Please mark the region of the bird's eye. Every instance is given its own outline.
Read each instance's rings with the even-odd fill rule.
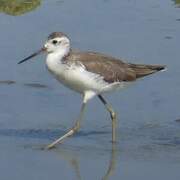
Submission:
[[[52,42],[53,44],[57,44],[58,41],[57,40],[53,40]]]

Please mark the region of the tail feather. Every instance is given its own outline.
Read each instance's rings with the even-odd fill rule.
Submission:
[[[166,67],[165,65],[152,65],[136,64],[132,64],[130,63],[128,64],[130,68],[134,70],[136,74],[136,77],[139,78],[152,74],[156,72],[164,70]]]

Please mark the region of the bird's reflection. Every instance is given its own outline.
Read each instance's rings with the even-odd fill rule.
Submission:
[[[101,179],[103,180],[107,180],[111,177],[109,176],[112,176],[115,169],[117,156],[117,147],[115,143],[112,143],[111,156],[109,161],[109,165],[107,170],[103,178]]]
[[[75,173],[76,177],[76,179],[80,180],[83,179],[81,175],[80,165],[78,157],[75,153],[69,152],[66,150],[62,148],[57,149],[58,153],[60,153],[61,157],[63,157],[65,161],[67,161],[68,162]],[[113,174],[115,170],[117,157],[117,147],[115,143],[113,143],[111,147],[111,150],[109,151],[110,153],[110,157],[108,165],[107,163],[107,168],[105,169],[101,179],[104,180],[108,180]]]
[[[78,156],[75,156],[77,155],[71,152],[68,152],[68,151],[62,148],[60,148],[59,147],[58,152],[61,156],[62,158],[63,156],[64,160],[68,162],[74,171],[76,176],[78,180],[79,180],[83,179],[81,177],[80,171],[79,162]]]
[[[94,152],[98,153],[99,151],[100,150],[92,148],[94,149],[88,147],[84,148],[76,146],[72,146],[60,144],[59,148],[54,149],[55,152],[69,164],[76,177],[76,179],[80,180],[83,179],[81,173],[81,168],[83,165],[83,169],[87,167],[84,167],[84,164],[82,165],[81,166],[79,157],[82,158],[82,152],[83,154],[85,153],[89,155],[89,153],[94,151]],[[47,130],[39,130],[27,129],[29,130],[23,129],[22,130],[16,129],[0,129],[0,135],[3,136],[7,136],[11,137],[11,136],[15,137],[32,138],[36,138],[45,139],[50,136],[47,132]],[[103,180],[107,180],[111,177],[112,177],[116,167],[118,148],[117,144],[112,143],[114,144],[109,144],[111,148],[107,151],[107,149],[100,149],[101,154],[103,150],[106,154],[107,156],[107,152],[109,153],[109,160],[103,173],[100,178]],[[23,145],[24,148],[32,148],[35,150],[44,150],[45,145],[30,145],[28,142],[28,145]],[[106,161],[106,157],[105,159],[101,160],[101,164],[106,164],[102,161]],[[79,154],[80,152],[80,156],[78,156]],[[51,151],[48,152],[51,153]],[[52,131],[51,134],[52,136]],[[107,144],[106,147],[108,146]]]

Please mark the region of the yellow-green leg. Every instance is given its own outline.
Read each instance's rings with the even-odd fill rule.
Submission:
[[[60,143],[66,138],[73,135],[74,134],[79,130],[81,121],[82,121],[83,116],[85,108],[86,102],[83,102],[82,107],[81,105],[81,110],[79,116],[79,117],[76,122],[74,126],[65,134],[59,138],[54,141],[46,147],[46,149],[50,149],[55,147],[56,145]]]
[[[112,108],[110,104],[109,105],[105,99],[104,99],[102,95],[98,95],[98,96],[102,103],[103,103],[110,114],[110,115],[112,122],[112,142],[115,142],[116,140],[116,114],[114,110]]]

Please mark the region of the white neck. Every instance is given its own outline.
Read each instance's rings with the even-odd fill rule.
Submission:
[[[54,61],[62,61],[65,56],[67,56],[70,50],[70,47],[68,47],[64,48],[62,50],[62,48],[52,53],[48,53],[47,58],[47,60]]]

